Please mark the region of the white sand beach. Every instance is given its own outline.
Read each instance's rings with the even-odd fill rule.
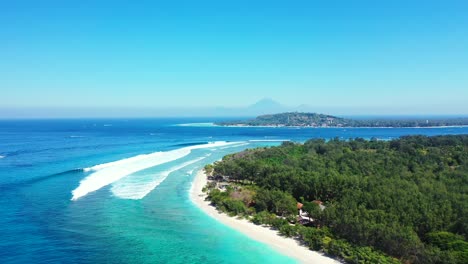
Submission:
[[[195,177],[190,193],[190,197],[194,204],[196,205],[207,214],[222,223],[242,233],[255,240],[266,244],[275,250],[285,255],[293,258],[297,260],[301,263],[316,264],[341,263],[340,262],[325,256],[317,252],[309,250],[308,248],[301,245],[295,240],[291,238],[286,238],[279,235],[277,231],[261,226],[256,225],[244,219],[240,219],[218,212],[215,207],[211,206],[209,202],[205,200],[206,194],[202,192],[202,188],[207,184],[207,177],[203,170],[200,170]]]

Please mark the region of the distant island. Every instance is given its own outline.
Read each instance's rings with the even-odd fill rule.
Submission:
[[[224,126],[260,126],[283,127],[432,127],[455,126],[463,126],[468,125],[468,117],[458,118],[442,118],[420,119],[406,118],[408,119],[371,119],[361,120],[345,118],[330,115],[315,113],[289,112],[284,113],[264,115],[259,116],[254,119],[237,121],[216,122],[215,125]]]

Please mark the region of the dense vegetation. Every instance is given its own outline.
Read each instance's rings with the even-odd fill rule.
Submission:
[[[398,120],[394,119],[377,119],[359,120],[343,118],[330,115],[311,113],[288,112],[290,113],[284,113],[269,115],[263,115],[251,120],[240,121],[222,122],[217,123],[217,125],[258,126],[284,126],[307,127],[420,127],[443,126],[455,126],[468,125],[468,118],[464,118],[414,119],[402,119]]]
[[[279,229],[281,234],[301,239],[311,248],[337,256],[351,263],[468,263],[468,244],[467,240],[468,216],[468,135],[431,137],[411,136],[389,141],[355,139],[346,141],[336,139],[326,142],[322,140],[311,140],[301,144],[287,142],[278,147],[252,149],[225,157],[214,165],[214,175],[228,175],[232,184],[224,193],[213,187],[209,193],[209,199],[222,210],[249,217],[254,223],[270,225]],[[313,218],[313,222],[307,226],[296,224],[296,201],[303,203],[303,208]],[[321,200],[327,208],[320,210],[313,200]]]

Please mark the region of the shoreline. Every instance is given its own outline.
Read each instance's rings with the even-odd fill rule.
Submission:
[[[320,126],[297,126],[275,125],[251,125],[237,124],[225,125],[217,124],[213,122],[208,122],[206,123],[192,123],[176,124],[173,126],[192,127],[216,127],[239,128],[292,128],[299,129],[297,128],[306,129],[321,129],[319,128],[326,129],[400,129],[398,128],[405,129],[427,129],[450,128],[464,128],[468,127],[468,125],[457,125],[435,126],[404,126],[400,127],[392,126],[378,126],[374,127],[370,126],[354,126],[356,127],[350,126],[328,126],[324,127]]]
[[[449,128],[464,128],[468,127],[468,125],[464,125],[442,126],[427,126],[395,127],[389,126],[369,127],[371,126],[363,127],[357,127],[341,126],[343,127],[335,126],[328,126],[324,127],[318,126],[288,126],[266,125],[221,125],[213,123],[212,127],[219,127],[242,128],[295,128],[312,129],[316,129],[320,128],[325,129],[377,129],[400,129],[398,128],[405,129],[423,129],[428,128],[426,129]]]
[[[205,213],[216,220],[225,225],[242,233],[250,238],[267,245],[284,255],[292,258],[296,260],[300,263],[308,263],[317,264],[340,263],[339,261],[325,256],[318,252],[310,250],[306,247],[299,244],[299,241],[293,239],[280,236],[277,230],[273,230],[267,227],[256,225],[244,219],[239,219],[235,217],[231,217],[226,214],[219,212],[215,207],[211,206],[209,201],[205,201],[206,194],[202,192],[203,187],[207,184],[207,177],[202,168],[196,175],[192,183],[190,191],[190,198],[195,205]]]

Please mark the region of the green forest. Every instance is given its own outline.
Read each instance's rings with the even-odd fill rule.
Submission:
[[[468,135],[451,136],[408,136],[389,141],[356,139],[346,140],[333,139],[328,141],[320,139],[310,140],[302,144],[285,142],[281,146],[251,149],[224,157],[222,161],[204,167],[213,178],[221,178],[229,184],[224,191],[215,187],[220,181],[212,180],[207,187],[208,198],[219,209],[231,214],[245,217],[257,224],[268,225],[278,229],[281,235],[297,238],[314,250],[318,250],[350,263],[468,263]],[[303,223],[298,220],[298,201],[302,204],[302,210],[308,213],[310,221]],[[317,201],[322,201],[321,209]]]

